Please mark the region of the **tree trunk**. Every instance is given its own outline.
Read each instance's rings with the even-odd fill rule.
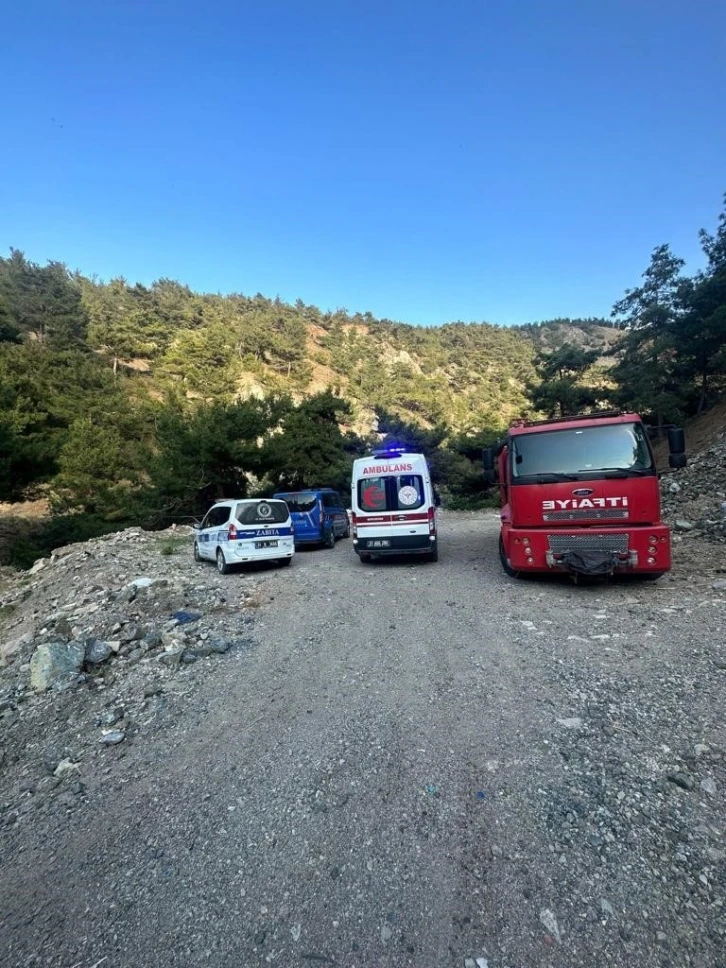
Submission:
[[[705,369],[702,374],[701,389],[697,412],[697,416],[700,416],[704,412],[707,397],[708,383],[708,375]]]

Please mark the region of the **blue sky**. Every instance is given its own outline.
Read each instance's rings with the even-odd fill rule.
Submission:
[[[56,258],[88,274],[146,282],[165,275],[206,291],[242,291],[428,325],[456,319],[510,324],[561,316],[606,315],[626,287],[636,285],[655,245],[668,241],[692,270],[701,265],[697,229],[714,229],[726,189],[726,5],[709,0],[489,0],[328,2],[277,0],[199,3],[186,0],[26,1],[4,5],[0,43],[3,83],[0,92],[0,253],[19,247],[34,261]]]

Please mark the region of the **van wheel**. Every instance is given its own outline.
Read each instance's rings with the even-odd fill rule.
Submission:
[[[223,552],[221,548],[218,548],[216,554],[216,561],[217,569],[220,574],[225,575],[229,573],[230,567],[227,563]]]
[[[349,538],[351,532],[350,523],[348,523],[344,532],[342,536],[344,538]]]
[[[499,555],[501,564],[504,571],[509,577],[516,578],[520,577],[520,572],[517,570],[512,568],[506,556],[502,537],[500,535],[499,544]]]
[[[335,535],[332,528],[326,532],[324,540],[325,547],[330,549],[335,547]]]
[[[198,544],[195,540],[194,545],[193,556],[195,562],[200,562],[203,560],[200,554]]]
[[[290,557],[282,559],[278,559],[278,562],[277,562],[280,567],[286,567],[290,565],[292,561],[292,557]]]
[[[360,553],[359,556],[361,562],[364,563],[370,563],[371,561],[371,555],[367,553]]]
[[[433,550],[428,554],[427,559],[431,562],[438,562],[438,548],[436,545]]]

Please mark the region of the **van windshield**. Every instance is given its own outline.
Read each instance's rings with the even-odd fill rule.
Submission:
[[[422,506],[425,500],[423,478],[419,475],[406,474],[389,476],[367,477],[358,481],[358,502],[362,511],[373,513],[383,511],[400,511],[413,510]]]
[[[654,471],[653,464],[644,429],[640,424],[620,423],[549,431],[513,436],[511,447],[513,480],[558,475],[577,478],[599,472],[614,473],[624,477]]]
[[[286,494],[283,499],[287,505],[291,513],[311,513],[317,506],[317,498],[315,494],[311,492],[299,492],[295,493]]]

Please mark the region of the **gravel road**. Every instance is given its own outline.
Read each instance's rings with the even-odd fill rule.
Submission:
[[[257,572],[258,606],[244,627],[248,646],[180,669],[161,696],[150,696],[127,742],[98,752],[79,766],[83,790],[51,796],[5,784],[4,803],[19,796],[26,805],[0,829],[0,927],[3,967],[102,968],[302,966],[469,968],[612,966],[717,968],[726,965],[726,597],[713,564],[701,569],[693,557],[660,582],[575,585],[566,580],[514,581],[502,575],[497,556],[497,515],[442,513],[439,563],[359,563],[349,543],[297,554],[291,569]],[[29,709],[23,729],[29,757],[42,758],[54,720]],[[67,745],[93,726],[61,697],[51,706]],[[184,557],[182,566],[203,582],[245,582],[241,575],[220,576]]]

